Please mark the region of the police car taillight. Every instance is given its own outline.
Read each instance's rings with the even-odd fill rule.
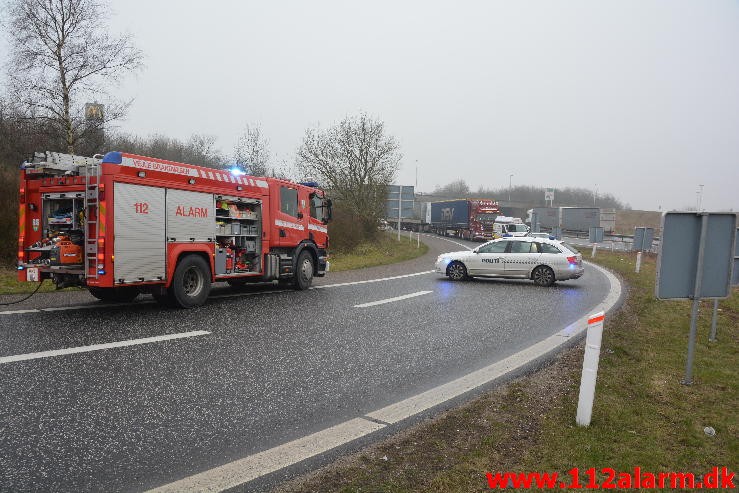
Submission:
[[[577,264],[577,257],[573,256],[569,256],[568,258],[567,256],[567,260],[569,264]]]

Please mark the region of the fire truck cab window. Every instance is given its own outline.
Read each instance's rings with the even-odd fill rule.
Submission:
[[[280,193],[281,212],[289,215],[297,218],[298,210],[298,194],[297,190],[282,186]]]
[[[310,199],[310,217],[322,221],[323,221],[325,214],[323,208],[323,199],[316,194],[311,194]]]

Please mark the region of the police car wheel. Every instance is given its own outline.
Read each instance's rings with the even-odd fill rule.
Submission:
[[[542,286],[551,286],[555,281],[555,277],[554,273],[550,267],[544,266],[537,266],[532,273],[532,278],[535,284]]]
[[[450,279],[454,281],[461,281],[467,279],[467,274],[466,267],[460,262],[455,261],[450,264],[447,269],[447,274]]]

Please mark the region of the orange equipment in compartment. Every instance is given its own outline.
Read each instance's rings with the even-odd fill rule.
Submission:
[[[62,240],[55,243],[54,247],[50,251],[50,265],[58,265],[79,264],[83,264],[82,255],[82,247],[67,240]]]

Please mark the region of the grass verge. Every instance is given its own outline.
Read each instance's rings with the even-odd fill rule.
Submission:
[[[39,286],[34,282],[21,282],[17,280],[17,271],[14,269],[6,267],[0,267],[0,295],[15,294],[27,294],[32,292]],[[55,291],[55,286],[51,281],[47,280],[39,290],[38,292],[48,292]]]
[[[401,234],[401,240],[397,241],[397,236],[390,234],[381,234],[378,241],[371,243],[362,243],[349,252],[331,253],[330,260],[332,272],[336,272],[396,263],[422,256],[428,251],[428,247],[421,242],[419,248],[415,235],[411,241],[407,234]]]
[[[702,304],[692,386],[682,386],[691,303],[682,301],[658,301],[653,296],[655,257],[645,256],[640,274],[634,274],[635,256],[631,254],[599,252],[597,262],[620,274],[628,284],[627,299],[620,312],[606,320],[592,423],[587,429],[574,425],[583,352],[583,344],[559,354],[553,362],[540,370],[487,393],[481,397],[313,473],[277,488],[282,492],[464,492],[489,490],[485,472],[512,471],[557,472],[569,481],[568,471],[573,468],[612,468],[620,472],[631,472],[636,465],[650,472],[686,471],[701,475],[718,465],[736,472],[739,459],[739,420],[737,416],[739,388],[739,291],[719,304],[718,342],[708,343],[712,303]],[[715,436],[708,436],[703,428],[709,426],[716,430]],[[599,473],[596,478],[601,483],[607,478]],[[636,491],[622,486],[617,491]]]

